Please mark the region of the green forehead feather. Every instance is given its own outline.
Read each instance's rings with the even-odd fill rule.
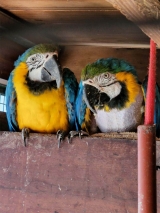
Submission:
[[[54,44],[39,44],[37,45],[32,47],[27,50],[20,56],[19,57],[17,60],[18,61],[15,61],[14,65],[16,66],[21,62],[25,62],[29,56],[34,55],[32,54],[40,53],[53,52],[57,50],[59,53],[60,49],[59,46]]]
[[[105,59],[100,59],[95,62],[91,64],[88,64],[82,71],[81,76],[81,80],[86,80],[100,74],[105,72],[109,72],[115,74],[121,71],[131,72],[131,73],[137,77],[136,71],[134,67],[130,64],[124,60],[115,58],[109,58]]]

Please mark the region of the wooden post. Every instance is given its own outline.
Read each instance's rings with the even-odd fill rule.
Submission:
[[[142,125],[138,127],[138,213],[156,213],[157,211],[156,187],[156,144],[155,129],[155,125]]]
[[[156,129],[154,123],[155,104],[155,100],[156,68],[156,45],[151,39],[150,44],[150,54],[149,69],[148,80],[146,100],[145,107],[145,125],[141,126],[138,127],[138,213],[151,213],[151,212],[155,213],[157,212],[157,208],[156,185]]]

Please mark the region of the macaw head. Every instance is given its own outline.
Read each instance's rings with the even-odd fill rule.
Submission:
[[[51,44],[40,44],[30,48],[23,53],[14,64],[16,66],[20,65],[18,64],[24,61],[27,65],[28,69],[27,77],[29,81],[36,82],[51,82],[55,81],[56,87],[59,88],[61,84],[62,77],[62,73],[59,63],[58,65],[58,61],[59,47],[55,45]]]
[[[83,96],[86,103],[91,110],[91,111],[95,113],[96,112],[95,108],[103,108],[105,104],[109,102],[119,96],[122,91],[125,93],[124,95],[126,96],[126,93],[124,89],[125,85],[125,81],[123,84],[123,82],[119,80],[118,75],[121,72],[127,72],[131,73],[134,77],[135,79],[137,76],[134,67],[127,62],[126,61],[114,58],[109,58],[105,59],[101,59],[93,63],[88,65],[82,70],[81,79],[84,89]]]

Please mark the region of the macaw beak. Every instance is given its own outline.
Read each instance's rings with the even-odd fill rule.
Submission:
[[[97,109],[103,109],[105,104],[110,101],[110,97],[107,94],[100,91],[96,87],[86,84],[84,84],[83,97],[89,109],[95,114],[96,114]]]
[[[98,89],[97,89],[94,87],[90,85],[86,84],[84,84],[83,97],[86,103],[88,108],[95,114],[96,113],[95,106],[96,102],[95,104],[97,98],[98,98],[99,93]]]
[[[41,73],[41,77],[44,82],[56,81],[57,87],[58,88],[60,87],[62,79],[62,75],[60,65],[57,63],[56,56],[54,55],[47,60],[46,61],[43,66]]]

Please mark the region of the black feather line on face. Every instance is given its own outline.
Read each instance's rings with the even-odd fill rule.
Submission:
[[[104,107],[104,105],[106,105],[111,109],[115,108],[120,109],[121,109],[125,106],[126,102],[127,100],[128,102],[129,94],[128,96],[128,91],[125,84],[123,82],[119,82],[122,86],[122,88],[120,94],[116,97],[111,100],[110,101],[110,97],[105,93],[100,93],[98,89],[90,85],[85,84],[84,88],[86,96],[87,99],[89,104],[92,109],[95,109],[95,105],[98,109],[103,109]]]
[[[126,102],[129,100],[129,93],[128,91],[125,83],[119,81],[119,82],[121,85],[122,86],[120,94],[114,98],[107,104],[110,109],[116,108],[117,109],[123,109],[121,108],[125,107]]]
[[[30,91],[31,92],[35,95],[39,95],[41,94],[46,90],[47,90],[57,89],[57,84],[55,80],[50,82],[45,82],[31,81],[28,77],[27,75],[26,80],[26,84],[28,87]]]

